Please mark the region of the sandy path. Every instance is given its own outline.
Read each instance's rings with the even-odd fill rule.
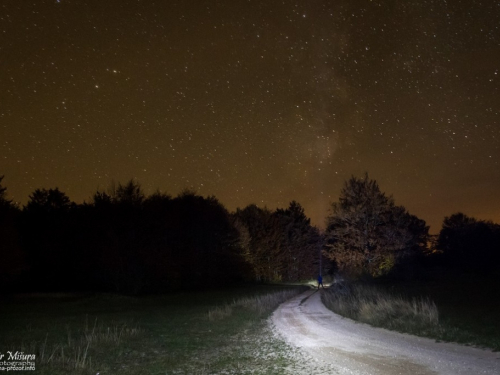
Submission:
[[[338,316],[326,308],[322,303],[318,292],[308,291],[282,304],[274,313],[271,320],[277,332],[290,344],[305,352],[317,361],[332,366],[337,374],[378,374],[383,375],[406,374],[442,374],[453,375],[500,374],[500,353],[448,343],[437,343],[432,340],[403,334],[373,327]]]

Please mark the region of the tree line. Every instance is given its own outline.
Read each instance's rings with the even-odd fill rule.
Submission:
[[[332,203],[325,230],[321,231],[311,224],[301,205],[293,200],[286,209],[269,210],[252,204],[230,213],[214,196],[203,197],[187,189],[175,197],[158,192],[147,196],[136,181],[113,185],[106,191],[97,191],[88,203],[76,204],[60,189],[36,189],[29,197],[28,203],[21,208],[9,199],[0,179],[0,280],[3,289],[28,290],[97,290],[132,294],[225,285],[237,282],[289,282],[313,279],[319,274],[336,272],[350,278],[371,277],[416,277],[430,265],[459,272],[494,273],[499,269],[500,226],[491,222],[477,220],[460,213],[445,218],[441,232],[434,240],[425,221],[413,215],[380,190],[379,185],[366,174],[363,178],[353,177],[344,184],[337,202]]]
[[[28,203],[21,209],[7,199],[5,187],[0,190],[0,214],[1,256],[0,281],[18,289],[33,290],[99,290],[131,294],[224,285],[245,281],[273,282],[312,279],[316,273],[321,247],[321,237],[317,228],[312,226],[299,203],[291,202],[289,208],[272,211],[252,205],[231,214],[215,197],[203,197],[187,190],[174,197],[157,192],[147,197],[137,182],[131,180],[125,184],[112,185],[107,191],[96,191],[89,203],[75,204],[59,189],[36,189],[29,197]]]

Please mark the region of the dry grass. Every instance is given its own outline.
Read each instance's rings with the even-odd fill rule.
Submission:
[[[376,326],[414,334],[427,335],[439,329],[439,314],[435,303],[427,299],[407,299],[399,295],[395,295],[372,286],[362,285],[334,284],[323,296],[323,303],[333,311],[343,316]]]
[[[218,306],[209,310],[208,315],[208,319],[211,321],[220,320],[232,315],[233,309],[237,307],[242,307],[250,310],[261,316],[274,310],[277,306],[301,292],[303,290],[296,289],[292,290],[285,290],[258,296],[241,298],[242,299],[235,300],[230,304],[222,306]]]
[[[0,352],[14,350],[36,355],[36,373],[42,375],[76,375],[115,374],[132,375],[176,373],[181,374],[249,373],[252,368],[262,368],[261,373],[277,364],[276,359],[268,354],[262,347],[261,328],[266,325],[265,320],[267,313],[259,314],[269,310],[284,300],[300,292],[305,288],[276,285],[255,286],[251,285],[237,288],[195,292],[186,292],[137,298],[109,295],[84,296],[74,299],[45,299],[31,298],[20,301],[8,301],[0,310]],[[210,310],[218,310],[213,317],[211,322],[206,314]],[[264,354],[265,358],[254,353],[254,349]],[[286,289],[289,293],[275,293]],[[270,338],[270,344],[275,345],[275,340]],[[266,295],[274,295],[273,299]]]
[[[37,364],[52,366],[59,368],[72,369],[92,369],[92,359],[89,354],[92,349],[103,344],[109,344],[118,346],[122,340],[134,336],[140,335],[143,331],[137,327],[129,327],[125,324],[113,324],[109,326],[100,325],[95,318],[93,325],[89,326],[88,317],[86,317],[84,325],[82,329],[74,334],[68,328],[65,342],[61,342],[57,344],[48,344],[48,333],[42,342],[35,341],[21,344],[21,351],[36,354]]]
[[[226,305],[222,306],[217,306],[208,311],[208,318],[210,321],[214,321],[221,320],[232,315],[232,309],[231,305]]]

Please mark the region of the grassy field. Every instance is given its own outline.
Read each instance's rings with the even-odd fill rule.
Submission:
[[[416,335],[433,338],[439,341],[453,342],[487,348],[500,351],[500,286],[498,281],[471,277],[449,278],[444,277],[420,282],[392,283],[385,282],[368,285],[355,286],[346,291],[332,289],[324,295],[323,301],[331,310],[341,315],[373,325]]]
[[[480,278],[476,276],[464,276],[436,279],[418,283],[404,283],[390,287],[394,292],[402,293],[410,297],[424,297],[429,298],[435,302],[438,308],[440,329],[433,337],[439,340],[455,342],[482,347],[490,348],[500,352],[500,282],[493,278]]]
[[[64,374],[188,374],[235,373],[279,374],[294,365],[292,359],[288,358],[291,348],[271,334],[264,320],[277,305],[306,288],[294,286],[253,286],[216,291],[195,292],[137,298],[112,295],[74,296],[70,295],[32,296],[19,297],[2,302],[0,310],[0,353],[11,351],[22,351],[26,354],[37,354],[36,374]]]

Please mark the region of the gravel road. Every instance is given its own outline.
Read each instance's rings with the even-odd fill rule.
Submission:
[[[474,375],[479,374],[500,375],[500,353],[449,343],[438,343],[431,339],[421,338],[373,327],[341,317],[327,309],[321,301],[320,292],[308,291],[284,303],[274,312],[271,321],[275,331],[288,343],[298,349],[318,364],[326,365],[333,370],[331,373],[356,375],[361,374],[387,375],[404,374],[419,374]]]

